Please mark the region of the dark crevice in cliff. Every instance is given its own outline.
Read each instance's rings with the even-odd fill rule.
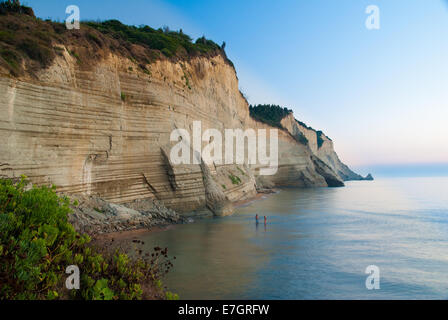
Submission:
[[[330,167],[317,157],[313,155],[312,154],[311,158],[315,166],[316,172],[322,176],[325,180],[328,186],[331,187],[340,187],[344,186],[344,182],[338,177]]]

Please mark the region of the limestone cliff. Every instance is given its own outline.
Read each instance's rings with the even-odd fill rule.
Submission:
[[[309,147],[313,154],[321,160],[328,166],[344,181],[357,180],[373,180],[370,174],[365,178],[354,172],[340,160],[334,148],[333,141],[329,138],[321,131],[317,131],[294,118],[293,113],[281,120],[282,126],[290,132],[294,136],[298,136],[303,135],[306,139]]]
[[[284,119],[287,130],[278,130],[279,150],[279,164],[277,174],[270,176],[259,176],[260,164],[225,165],[216,163],[205,165],[202,160],[196,165],[175,165],[169,160],[170,134],[175,129],[186,129],[191,135],[194,121],[201,121],[203,131],[211,127],[222,132],[226,129],[265,129],[269,132],[273,128],[250,117],[247,102],[238,89],[238,79],[234,68],[222,54],[197,56],[186,59],[158,59],[142,65],[120,53],[104,51],[87,65],[80,63],[74,52],[84,50],[65,43],[53,43],[59,52],[47,66],[28,72],[12,75],[8,68],[0,66],[0,175],[10,177],[25,174],[35,184],[55,184],[60,192],[99,196],[111,202],[124,203],[139,199],[152,198],[163,202],[167,207],[180,211],[190,211],[207,206],[218,215],[231,214],[231,202],[253,197],[260,187],[281,186],[310,187],[315,186],[343,186],[342,179],[351,178],[353,173],[339,161],[330,140],[323,135],[323,145],[318,148],[316,134],[301,126],[292,118]],[[300,143],[293,137],[299,130],[310,140],[309,147]]]

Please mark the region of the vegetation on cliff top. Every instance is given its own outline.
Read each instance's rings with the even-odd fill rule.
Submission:
[[[32,75],[38,70],[49,66],[57,55],[63,55],[65,48],[75,58],[80,67],[89,67],[100,59],[105,57],[111,52],[128,58],[135,63],[137,68],[144,72],[149,73],[145,66],[158,59],[185,60],[197,56],[211,56],[222,55],[226,62],[233,66],[232,62],[228,59],[224,50],[225,44],[221,46],[202,36],[195,41],[181,30],[177,31],[172,31],[167,28],[154,29],[148,26],[128,26],[115,19],[101,22],[83,21],[79,30],[67,30],[64,23],[36,18],[31,8],[21,5],[18,0],[0,2],[0,65],[4,66],[13,76],[21,75],[26,71]]]
[[[277,128],[284,128],[281,124],[281,120],[293,112],[290,109],[276,105],[266,104],[260,104],[254,106],[250,105],[249,108],[250,116],[255,119]]]
[[[305,123],[296,119],[296,122],[300,125],[307,129],[314,131],[316,131],[315,129],[310,126],[309,126]]]
[[[322,147],[322,146],[324,142],[323,136],[324,136],[323,132],[319,130],[320,131],[316,131],[317,141],[318,148]]]
[[[142,250],[138,250],[136,258],[131,259],[119,249],[112,252],[103,251],[89,244],[90,238],[86,235],[79,234],[68,221],[70,200],[66,197],[59,197],[51,187],[28,187],[28,183],[23,176],[19,182],[0,178],[0,299],[82,299],[91,300],[126,299],[177,298],[172,294],[163,292],[160,279],[173,265],[168,257],[166,249],[154,248],[154,253],[142,255]],[[80,289],[68,290],[65,285],[67,277],[66,268],[72,265],[78,266],[80,271]]]
[[[261,104],[255,106],[249,105],[250,116],[256,120],[263,122],[274,127],[287,130],[281,125],[281,120],[285,117],[292,113],[292,110],[278,105],[259,105]],[[318,148],[322,147],[324,141],[324,137],[331,141],[331,139],[325,135],[322,131],[315,129],[300,121],[296,119],[294,120],[301,126],[316,133],[316,136]],[[308,145],[309,141],[302,133],[293,136],[297,141],[305,145]]]
[[[34,17],[34,11],[29,7],[22,5],[21,5],[19,0],[5,0],[0,3],[0,14],[16,13],[25,14],[29,15]]]
[[[182,28],[178,31],[172,31],[167,27],[161,28],[156,30],[148,26],[131,26],[125,25],[117,20],[110,20],[102,22],[85,22],[85,25],[89,26],[101,32],[102,34],[107,35],[115,39],[120,39],[131,43],[143,45],[150,49],[158,50],[167,57],[180,56],[187,56],[205,54],[212,52],[221,51],[221,47],[211,40],[206,39],[204,36],[193,42],[191,37],[183,33]]]
[[[281,120],[292,113],[292,110],[287,108],[276,105],[262,105],[260,104],[255,106],[250,105],[249,108],[250,116],[256,120],[263,122],[271,126],[286,130],[281,124]],[[295,139],[300,143],[304,145],[308,145],[308,140],[301,132],[299,134],[291,136]]]

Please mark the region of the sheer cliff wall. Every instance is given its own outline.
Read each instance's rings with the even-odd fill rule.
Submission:
[[[191,134],[193,121],[201,121],[203,131],[209,128],[223,129],[274,129],[249,117],[248,105],[238,88],[238,81],[234,68],[221,56],[192,58],[187,61],[158,60],[147,66],[148,72],[143,72],[128,58],[111,54],[88,67],[81,67],[65,46],[61,45],[62,54],[56,57],[50,66],[32,75],[10,76],[6,70],[0,69],[0,176],[12,177],[24,174],[35,184],[55,184],[60,192],[98,195],[112,202],[121,203],[143,198],[156,198],[163,201],[167,206],[184,212],[203,207],[215,198],[232,202],[251,197],[256,193],[256,188],[264,186],[326,186],[330,184],[343,185],[338,176],[314,158],[316,151],[297,142],[288,131],[279,130],[279,168],[274,176],[256,176],[260,165],[210,165],[206,174],[202,165],[173,165],[166,153],[171,146],[170,135],[174,129],[187,129]],[[214,192],[206,192],[210,185],[208,177],[212,179]],[[230,212],[224,204],[223,214]],[[238,177],[240,181],[231,180],[231,176]]]

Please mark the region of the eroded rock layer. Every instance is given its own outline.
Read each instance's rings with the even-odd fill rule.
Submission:
[[[79,66],[69,50],[61,45],[64,49],[48,68],[33,76],[10,77],[4,69],[0,78],[0,175],[10,177],[25,174],[35,184],[55,184],[61,192],[97,196],[114,203],[122,203],[148,198],[162,201],[167,207],[182,211],[190,211],[206,206],[225,214],[231,213],[227,203],[255,196],[257,187],[290,186],[298,187],[340,185],[348,171],[336,161],[334,150],[328,153],[326,147],[316,149],[313,143],[306,147],[293,138],[294,130],[307,131],[299,126],[278,131],[279,147],[279,164],[277,174],[270,176],[256,176],[261,164],[211,164],[205,170],[202,164],[174,165],[169,160],[170,134],[175,129],[185,129],[192,135],[194,121],[201,121],[202,131],[213,128],[222,132],[226,129],[274,129],[249,117],[247,100],[240,93],[235,70],[220,55],[213,57],[198,57],[182,62],[163,60],[156,61],[147,66],[149,73],[143,72],[129,59],[111,54],[88,68]],[[316,160],[313,155],[322,160],[327,166]]]

